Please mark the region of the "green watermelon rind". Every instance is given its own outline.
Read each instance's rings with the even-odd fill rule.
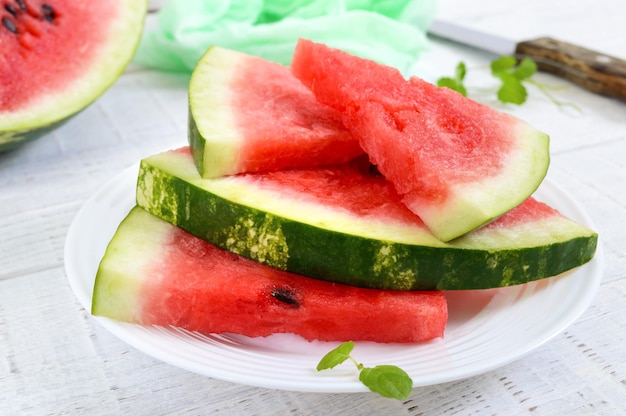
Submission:
[[[239,176],[202,180],[188,154],[181,152],[167,152],[146,158],[140,164],[137,186],[137,204],[154,215],[224,249],[273,267],[316,278],[362,287],[405,290],[448,290],[481,289],[514,285],[557,275],[586,263],[593,257],[597,243],[597,233],[564,217],[542,221],[516,235],[516,229],[507,235],[506,231],[475,233],[447,243],[441,242],[428,232],[356,218],[318,205],[308,204],[250,186]]]
[[[29,129],[22,131],[8,131],[0,132],[0,152],[8,151],[27,142],[35,140],[54,130],[59,127],[71,118],[72,116],[58,122],[34,129]]]
[[[0,152],[10,150],[25,142],[34,140],[54,130],[89,106],[116,82],[132,59],[139,45],[143,28],[148,5],[148,0],[134,0],[121,2],[122,15],[118,16],[107,38],[107,43],[100,54],[92,63],[92,68],[84,71],[84,76],[74,81],[70,87],[56,93],[46,95],[35,104],[27,106],[18,111],[0,113]]]

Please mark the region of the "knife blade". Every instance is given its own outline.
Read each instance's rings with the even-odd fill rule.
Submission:
[[[533,59],[537,63],[538,70],[558,76],[594,93],[623,100],[626,100],[626,61],[622,59],[550,37],[542,37],[519,42],[505,37],[484,32],[452,22],[435,18],[428,30],[429,34],[452,41],[496,54],[514,56],[519,59],[526,57]]]

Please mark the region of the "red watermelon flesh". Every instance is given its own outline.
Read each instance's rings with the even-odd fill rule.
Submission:
[[[447,320],[447,304],[443,292],[388,291],[360,288],[317,280],[274,269],[219,249],[136,207],[129,214],[120,226],[108,247],[97,274],[92,307],[92,314],[144,325],[170,325],[205,333],[234,333],[254,337],[282,333],[296,333],[309,340],[343,341],[348,340],[366,340],[388,343],[420,342],[442,337]]]
[[[86,69],[98,52],[98,48],[106,43],[102,41],[108,34],[110,24],[121,7],[119,2],[89,1],[91,2],[49,0],[25,0],[21,1],[3,1],[0,11],[0,41],[3,51],[0,57],[0,78],[2,85],[0,92],[0,112],[19,109],[33,100],[54,91],[62,91]]]
[[[326,165],[346,162],[356,156],[363,153],[357,141],[343,126],[340,112],[320,104],[311,93],[290,72],[288,68],[250,56],[244,63],[232,81],[232,88],[243,93],[233,97],[232,106],[238,109],[237,127],[247,138],[246,147],[242,149],[241,160],[247,163],[242,169],[249,172],[276,170],[288,167]],[[250,84],[258,87],[250,94]]]
[[[291,74],[289,68],[261,58],[213,46],[209,49],[199,62],[190,81],[190,107],[189,140],[199,172],[205,178],[216,177],[246,172],[263,172],[287,168],[337,164],[345,162],[363,153],[358,142],[342,124],[341,114],[336,110],[318,102],[311,92]]]
[[[294,54],[292,72],[313,91],[318,100],[342,112],[344,124],[359,140],[361,145],[372,161],[403,197],[403,202],[424,221],[435,235],[444,241],[458,237],[490,221],[519,204],[536,189],[545,175],[549,161],[547,136],[514,117],[468,99],[449,89],[439,88],[416,77],[407,80],[395,69],[305,40],[300,40]]]

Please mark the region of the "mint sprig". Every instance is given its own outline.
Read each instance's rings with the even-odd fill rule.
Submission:
[[[393,365],[378,365],[374,367],[366,367],[357,361],[350,355],[354,348],[354,342],[348,341],[341,344],[337,347],[329,352],[321,359],[316,368],[319,371],[330,369],[348,360],[352,361],[359,371],[359,380],[373,392],[377,393],[384,397],[399,399],[406,399],[411,393],[413,386],[413,381],[403,369]]]
[[[570,107],[579,112],[583,112],[575,104],[559,101],[548,91],[559,89],[538,82],[533,78],[537,71],[537,65],[533,59],[526,57],[518,61],[514,56],[501,56],[490,62],[490,70],[493,77],[498,80],[498,85],[495,90],[497,98],[501,103],[509,103],[517,105],[522,105],[527,101],[528,95],[527,85],[531,85],[535,87],[548,98],[551,102],[560,107]],[[469,88],[466,84],[466,75],[468,70],[464,62],[460,60],[455,69],[454,77],[442,77],[437,80],[437,86],[449,88],[467,97]]]
[[[537,72],[537,65],[531,58],[524,58],[518,63],[517,59],[511,56],[502,56],[491,62],[490,66],[492,75],[500,80],[501,84],[497,92],[497,96],[500,101],[504,103],[511,103],[521,105],[526,101],[528,94],[523,82],[528,80]]]

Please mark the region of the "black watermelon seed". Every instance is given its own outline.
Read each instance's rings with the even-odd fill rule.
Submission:
[[[372,176],[382,177],[383,176],[378,169],[377,165],[371,164],[369,166],[368,174]]]
[[[53,22],[56,16],[55,9],[54,11],[53,7],[48,4],[44,3],[41,7],[42,7],[42,17],[47,21],[51,23]]]
[[[271,296],[280,301],[286,304],[296,307],[296,308],[300,306],[300,302],[296,299],[295,294],[292,290],[288,289],[281,288],[277,288],[271,290]]]
[[[7,17],[3,17],[2,19],[2,23],[5,28],[11,32],[15,34],[19,34],[19,32],[14,22],[14,21]]]
[[[9,4],[5,4],[3,8],[13,16],[16,17],[17,15],[17,11],[14,6],[13,6]]]
[[[27,9],[26,5],[24,1],[25,0],[16,0],[15,2],[17,3],[19,7],[22,11],[26,11]]]

